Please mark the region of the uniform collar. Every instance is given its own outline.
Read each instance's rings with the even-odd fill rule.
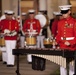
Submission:
[[[36,19],[29,19],[30,21],[34,21]]]

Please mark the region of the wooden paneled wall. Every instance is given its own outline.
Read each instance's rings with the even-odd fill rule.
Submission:
[[[72,13],[75,18],[76,18],[76,0],[70,0],[70,2],[72,5]]]
[[[27,13],[29,9],[33,9],[37,10],[38,8],[38,2],[37,4],[38,0],[21,0],[21,12],[26,12]]]
[[[33,0],[24,0],[26,1],[21,1],[21,11],[23,12],[27,12],[28,10],[33,8],[34,7],[34,3]]]

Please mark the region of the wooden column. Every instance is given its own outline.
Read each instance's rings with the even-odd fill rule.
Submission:
[[[48,10],[47,9],[47,0],[39,0],[39,10],[42,11]]]
[[[39,0],[34,0],[34,9],[36,10],[36,14],[39,10]]]
[[[10,4],[10,10],[13,10],[14,11],[16,16],[18,16],[18,0],[14,0],[10,0],[9,6]],[[19,0],[20,1],[22,0]]]

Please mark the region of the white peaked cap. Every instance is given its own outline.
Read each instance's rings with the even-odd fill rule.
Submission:
[[[26,15],[25,11],[24,13],[23,11],[21,15]]]
[[[9,10],[7,13],[7,14],[11,15],[9,14],[14,14],[14,11]]]
[[[53,12],[54,15],[63,15],[59,12]]]
[[[71,5],[62,5],[64,6],[59,6],[60,10],[67,10],[71,8],[73,6]]]
[[[31,9],[27,12],[32,13],[36,12],[35,11],[34,9]]]

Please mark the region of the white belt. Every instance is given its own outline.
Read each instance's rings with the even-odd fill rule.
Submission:
[[[75,38],[73,37],[61,37],[61,40],[73,40]]]

